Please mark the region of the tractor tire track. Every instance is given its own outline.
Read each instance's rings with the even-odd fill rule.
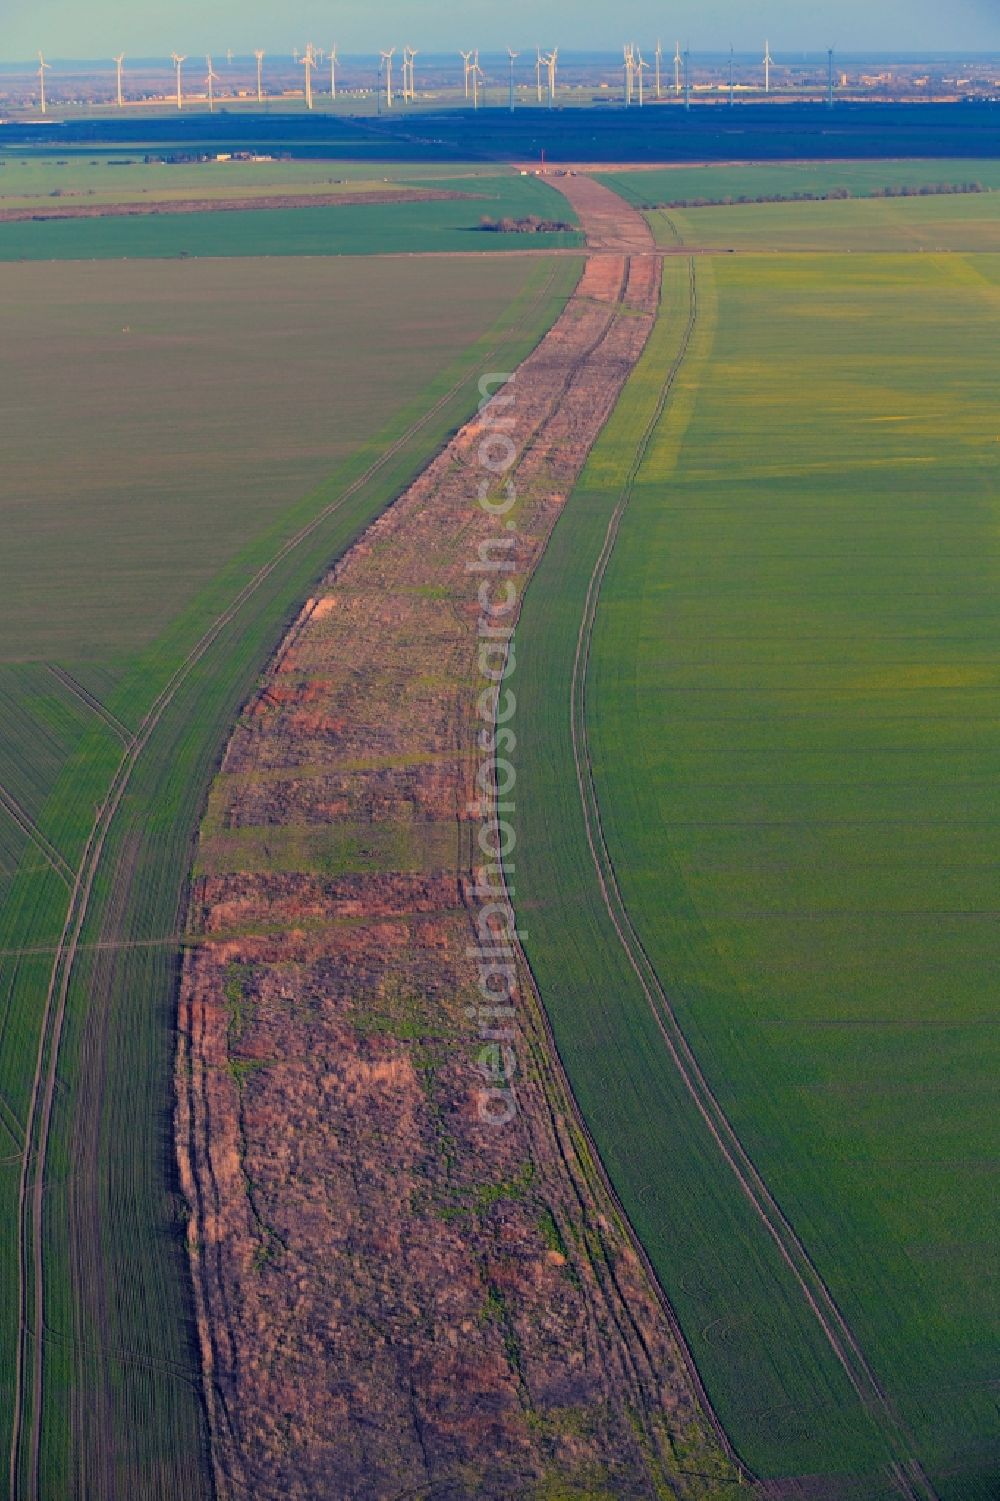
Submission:
[[[205,1362],[216,1489],[219,1496],[246,1495],[256,1482],[236,1472],[232,1455],[238,1455],[237,1430],[224,1396],[210,1373],[219,1367],[238,1368],[238,1321],[228,1301],[224,1271],[220,1260],[214,1274],[215,1304],[211,1307],[208,1293],[203,1294],[205,1312],[198,1318],[212,1355]],[[577,383],[611,335],[623,311],[630,288],[631,260],[628,255],[617,255],[620,265],[612,298],[599,303],[600,321],[587,341],[560,370],[558,382],[547,395],[545,409],[537,414],[519,452],[514,469],[546,446],[545,433]],[[201,1207],[209,1200],[219,1212],[224,1204],[224,1194],[215,1176],[210,1154],[206,1154],[202,1172],[193,1174],[193,1191]],[[284,659],[309,624],[309,613],[305,611],[290,629],[272,658],[270,672]],[[348,569],[355,551],[366,547],[372,531],[393,509],[392,505],[360,535],[354,547],[342,559],[338,569]],[[460,817],[456,818],[459,850],[455,877],[469,874],[469,860],[461,852],[463,830],[470,826]],[[188,1149],[192,1163],[197,1158],[193,1110],[188,1110],[182,1129],[190,1142]],[[211,1103],[203,1084],[199,1100],[206,1136],[211,1136]],[[186,1045],[197,1051],[197,1037]]]
[[[133,732],[110,710],[101,701],[74,678],[69,672],[55,664],[49,663],[48,671],[72,694],[103,721],[122,742],[125,746],[129,746],[134,738]]]
[[[12,820],[35,846],[47,862],[68,888],[72,887],[73,871],[56,847],[43,835],[28,813],[9,791],[0,784],[0,805]]]
[[[119,762],[105,798],[99,806],[75,876],[71,876],[70,899],[42,1010],[39,1047],[31,1088],[17,1210],[19,1330],[16,1355],[8,1488],[12,1501],[19,1497],[19,1474],[26,1445],[28,1454],[27,1501],[37,1501],[40,1458],[44,1305],[42,1216],[46,1157],[54,1102],[59,1049],[72,972],[107,837],[141,754],[183,683],[222,633],[280,564],[394,459],[470,381],[468,371],[390,445],[336,498],[286,541],[248,581],[173,672],[142,721]],[[504,336],[504,343],[527,322],[546,297],[556,276],[555,270]],[[25,1436],[26,1370],[31,1359],[31,1428]],[[480,356],[480,363],[486,366],[502,344]]]
[[[894,1454],[893,1473],[901,1494],[911,1501],[936,1501],[936,1494],[912,1449],[909,1437],[828,1287],[740,1140],[694,1055],[656,971],[643,946],[624,901],[604,833],[588,740],[586,690],[599,597],[621,525],[651,442],[693,338],[698,316],[696,269],[691,258],[689,315],[680,350],[665,380],[655,408],[639,442],[590,579],[577,642],[571,689],[571,732],[574,763],[590,853],[605,906],[623,950],[649,1004],[674,1066],[725,1160],[799,1286],[824,1335],[860,1400],[881,1426],[883,1437]]]
[[[617,1211],[623,1228],[656,1296],[676,1346],[693,1393],[722,1450],[735,1469],[734,1485],[754,1484],[754,1475],[733,1446],[711,1402],[684,1332],[671,1303],[622,1202],[603,1165],[600,1152],[577,1101],[570,1079],[564,1067],[540,987],[519,938],[515,936],[514,943],[532,1001],[534,1018],[540,1029],[544,1045],[535,1055],[536,1067],[553,1078],[544,1091],[549,1120],[566,1176],[573,1189],[581,1216],[587,1219],[584,1195],[553,1105],[551,1095],[557,1084],[571,1109],[573,1123],[589,1148],[593,1171],[601,1187]],[[644,1332],[631,1314],[629,1303],[619,1286],[616,1271],[599,1235],[602,1249],[599,1268],[591,1254],[591,1263],[601,1289],[607,1276],[619,1297],[606,1297],[606,1310],[621,1329],[615,1310],[620,1305],[631,1326],[631,1337],[646,1354]],[[643,447],[645,451],[663,409],[694,328],[690,325],[681,355],[670,372]],[[500,876],[506,902],[511,912],[515,910],[506,862],[499,860]],[[628,280],[628,256],[623,284],[617,300],[621,304]],[[642,1386],[633,1358],[630,1373],[633,1383]],[[492,769],[494,799],[498,799],[496,764]],[[622,1343],[630,1355],[630,1340],[627,1336]],[[503,658],[509,659],[509,642]]]

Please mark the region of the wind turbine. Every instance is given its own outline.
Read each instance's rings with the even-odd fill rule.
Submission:
[[[183,106],[182,79],[182,65],[186,60],[186,56],[178,55],[175,51],[171,59],[176,71],[176,91],[177,107],[180,111]]]
[[[636,69],[638,77],[638,102],[641,109],[644,105],[643,71],[648,68],[648,64],[642,58],[641,51],[637,51]]]
[[[337,95],[337,51],[336,47],[330,47],[330,99],[336,99]]]
[[[828,50],[828,96],[827,105],[831,111],[834,107],[834,50],[831,46]]]
[[[690,64],[690,48],[686,46],[684,54],[684,79],[685,109],[690,109],[691,105],[691,87]]]
[[[463,59],[464,67],[464,88],[466,101],[470,96],[470,72],[471,60],[473,55],[472,51],[465,52],[460,50],[459,55]]]
[[[477,48],[472,55],[471,73],[473,92],[473,106],[474,110],[478,110],[479,98],[479,86],[480,82],[485,83],[485,76],[482,71],[479,64],[479,53]]]
[[[626,109],[630,107],[633,95],[634,65],[634,55],[633,44],[626,44],[623,49],[625,83],[624,84],[624,104]]]
[[[729,103],[731,108],[734,104],[734,46],[730,46],[728,83]]]
[[[764,86],[765,94],[770,94],[770,71],[773,60],[770,53],[769,46],[769,42],[765,39],[765,48],[763,61],[764,67]]]
[[[392,48],[387,51],[382,51],[380,55],[385,64],[386,72],[386,100],[387,108],[391,109],[393,105],[392,82],[392,59],[396,49]]]
[[[674,60],[675,95],[679,96],[681,92],[681,82],[682,60],[679,39],[676,44]]]
[[[415,69],[414,64],[415,58],[418,54],[417,50],[409,46],[405,46],[403,50],[403,100],[415,102]]]
[[[519,54],[508,47],[509,67],[509,109],[512,114],[515,109],[515,94],[514,71],[514,63]]]
[[[556,69],[558,53],[558,48],[554,48],[545,61],[547,65],[548,75],[549,103],[549,109],[553,108],[556,94]]]
[[[312,71],[316,64],[312,44],[308,43],[305,53],[300,61],[305,71],[305,97],[307,110],[312,111],[313,107],[312,76]]]
[[[42,52],[40,50],[38,54],[39,62],[38,74],[40,85],[40,109],[43,116],[47,113],[47,105],[45,83],[45,72],[52,67],[46,63]]]
[[[256,60],[257,70],[257,95],[258,103],[263,103],[263,63],[265,55],[264,49],[257,49],[254,54]]]
[[[117,84],[117,104],[119,109],[123,108],[124,103],[123,88],[123,69],[125,54],[117,55],[113,60],[116,64]]]
[[[215,100],[214,91],[214,83],[220,80],[214,70],[211,55],[205,57],[208,70],[206,80],[208,91],[208,99],[210,112],[214,112],[214,104]]]
[[[662,68],[662,47],[661,42],[658,38],[656,45],[655,56],[655,96],[658,101],[662,98],[661,80]]]
[[[233,50],[231,47],[227,49],[227,63],[230,67],[232,65],[234,58]]]
[[[536,47],[536,86],[537,102],[540,107],[542,101],[542,90],[541,73],[543,60],[541,50]]]

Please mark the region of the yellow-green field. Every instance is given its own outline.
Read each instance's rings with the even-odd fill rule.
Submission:
[[[920,253],[949,252],[988,252],[1000,249],[1000,193],[979,195],[927,197],[741,205],[654,211],[648,216],[659,244],[672,247],[679,243],[696,248],[762,253],[814,252],[867,253],[906,250]]]
[[[988,1184],[997,1158],[995,984],[1000,716],[995,380],[1000,255],[875,254],[680,258],[667,262],[664,312],[647,355],[589,463],[529,591],[519,633],[518,914],[562,1054],[598,1146],[677,1310],[718,1411],[744,1458],[764,1477],[812,1476],[823,1497],[927,1496],[983,1501],[994,1495],[1000,1457],[991,1333],[996,1328],[995,1201]],[[905,203],[808,205],[844,235],[861,235],[858,211],[871,211],[886,242]],[[701,211],[737,225],[756,212],[777,243],[800,210],[784,207]],[[969,199],[917,202],[941,214],[942,233],[961,239]]]

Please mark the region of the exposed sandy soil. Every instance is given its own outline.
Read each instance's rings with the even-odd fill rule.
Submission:
[[[96,204],[59,204],[14,208],[0,208],[0,222],[39,221],[221,212],[279,210],[319,207],[344,207],[402,202],[421,202],[466,199],[476,195],[443,190],[388,190],[335,194],[274,194],[225,199],[219,198],[166,199]]]
[[[500,1125],[483,1121],[483,1043],[475,938],[500,941],[502,911],[483,917],[477,734],[479,587],[484,575],[469,570],[484,542],[508,542],[520,583],[532,570],[586,455],[649,335],[660,285],[658,258],[604,253],[589,260],[578,290],[551,331],[517,373],[508,417],[518,501],[512,530],[476,503],[491,412],[466,426],[340,563],[306,607],[233,735],[205,822],[180,1007],[178,1139],[219,1497],[270,1498],[706,1496],[731,1493],[733,1477],[675,1332],[594,1163],[525,972],[515,957],[511,1023],[517,1113]],[[279,874],[263,868],[279,829],[328,829],[339,853],[329,866]],[[447,855],[401,869],[394,853],[421,828],[445,829]],[[615,244],[606,200],[581,185],[570,197],[603,245]],[[230,840],[234,830],[254,848],[257,874],[238,867]],[[629,250],[642,239],[642,220],[619,232]]]
[[[556,180],[554,184],[573,206],[586,230],[588,246],[594,250],[613,250],[633,254],[652,253],[656,248],[654,236],[645,218],[635,209],[622,213],[622,202],[616,194],[589,176],[570,174]]]

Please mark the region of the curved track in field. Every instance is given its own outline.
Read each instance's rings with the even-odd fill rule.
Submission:
[[[911,1501],[935,1501],[935,1492],[886,1393],[871,1368],[858,1341],[802,1242],[761,1176],[717,1098],[685,1036],[661,980],[642,943],[623,898],[604,832],[588,739],[586,691],[594,629],[602,586],[636,481],[695,332],[698,313],[696,265],[691,258],[688,320],[677,357],[667,374],[654,409],[639,441],[590,578],[577,640],[571,689],[571,730],[574,764],[588,844],[602,898],[618,939],[650,1007],[671,1060],[722,1155],[791,1272],[833,1352],[862,1403],[875,1418],[893,1457],[893,1476],[900,1492]]]
[[[304,543],[415,438],[470,380],[467,372],[371,463],[341,494],[282,544],[266,565],[259,569],[206,631],[170,677],[126,747],[95,819],[73,880],[64,926],[55,952],[40,1023],[39,1047],[32,1081],[19,1186],[17,1218],[19,1327],[15,1372],[9,1470],[10,1501],[23,1496],[38,1501],[43,1384],[44,1278],[43,1208],[46,1160],[55,1094],[59,1051],[72,973],[107,837],[142,753],[183,683],[222,633],[287,556]],[[550,289],[551,276],[505,336],[527,323]],[[20,1473],[27,1453],[27,1478],[23,1491],[20,1487]],[[487,364],[498,350],[491,349],[480,358]]]
[[[350,1242],[349,1256],[363,1264],[373,1283],[363,1282],[365,1301],[335,1300],[309,1280],[327,1221],[318,1219],[295,1229],[271,1273],[265,1290],[242,1270],[251,1261],[252,1233],[245,1239],[229,1208],[244,1201],[245,1186],[227,1165],[232,1132],[241,1130],[239,1096],[226,1083],[221,1061],[230,1044],[220,1022],[224,977],[223,960],[210,955],[217,925],[206,916],[204,932],[210,935],[182,988],[180,1032],[190,1040],[190,1054],[181,1058],[178,1071],[181,1100],[180,1149],[192,1212],[191,1239],[218,1495],[277,1495],[288,1477],[276,1455],[285,1455],[284,1443],[268,1435],[268,1410],[273,1399],[271,1383],[305,1392],[299,1407],[309,1414],[309,1436],[287,1461],[296,1479],[289,1489],[309,1490],[318,1456],[328,1455],[330,1492],[360,1494],[352,1454],[362,1427],[374,1435],[392,1430],[395,1415],[414,1404],[412,1370],[419,1370],[425,1383],[434,1318],[423,1299],[437,1297],[421,1264],[392,1263],[393,1247],[364,1239],[364,1229]],[[475,785],[475,681],[468,683],[468,661],[475,656],[474,622],[480,611],[468,574],[448,540],[461,533],[471,557],[477,539],[492,540],[497,523],[479,515],[469,498],[475,491],[468,460],[478,440],[481,425],[474,421],[363,538],[328,580],[332,621],[353,602],[368,600],[377,588],[379,599],[393,600],[400,585],[402,602],[370,617],[347,613],[340,625],[312,626],[306,617],[275,660],[272,672],[292,658],[317,688],[308,701],[316,724],[351,722],[351,749],[346,770],[335,784],[347,807],[354,795],[374,825],[393,823],[393,798],[380,791],[377,811],[365,803],[368,771],[357,769],[374,743],[392,764],[391,750],[454,743],[458,758],[446,805],[460,809],[458,866],[447,870],[455,875],[456,905],[440,912],[439,951],[432,962],[436,983],[428,986],[428,973],[400,951],[379,951],[363,961],[367,983],[388,994],[411,990],[428,994],[429,1036],[452,1015],[438,994],[460,995],[473,980],[466,968],[470,930],[477,931],[470,893],[475,889],[478,858],[472,846],[469,801]],[[585,1247],[573,1296],[587,1299],[584,1315],[594,1331],[590,1375],[581,1378],[580,1403],[597,1373],[616,1399],[603,1399],[612,1414],[619,1397],[629,1405],[628,1433],[641,1432],[646,1465],[651,1467],[663,1434],[654,1420],[674,1371],[685,1373],[677,1380],[678,1401],[698,1412],[698,1437],[693,1452],[719,1463],[718,1485],[739,1485],[746,1474],[716,1422],[672,1314],[639,1247],[605,1194],[607,1180],[577,1146],[586,1135],[541,1009],[531,1006],[530,1050],[547,1082],[537,1095],[531,1084],[519,1114],[529,1141],[512,1146],[465,1141],[447,1154],[469,1164],[472,1179],[492,1182],[499,1171],[497,1159],[509,1150],[518,1161],[523,1150],[538,1151],[539,1181],[549,1181],[559,1215],[566,1213],[562,1244]],[[512,449],[507,478],[525,504],[518,566],[527,578],[542,554],[553,524],[629,373],[634,369],[654,323],[660,270],[646,226],[638,219],[623,228],[621,204],[597,184],[573,183],[573,204],[584,210],[583,195],[606,211],[601,248],[589,257],[588,275],[567,315],[517,373],[517,413],[504,423]],[[380,1120],[378,1101],[371,1100],[371,1114],[352,1088],[339,1094],[338,1077],[351,1077],[352,1044],[336,1032],[337,997],[351,989],[360,950],[332,946],[304,958],[304,968],[323,962],[323,995],[328,996],[330,1037],[337,1036],[336,1065],[329,1068],[330,1092],[324,1095],[320,1124],[304,1106],[295,1142],[309,1145],[293,1166],[270,1177],[260,1213],[266,1219],[265,1203],[279,1214],[285,1235],[294,1221],[287,1196],[322,1163],[329,1163],[328,1195],[338,1224],[353,1223],[356,1213],[366,1222],[380,1202],[384,1171],[399,1202],[399,1235],[403,1244],[421,1244],[422,1215],[432,1216],[436,1181],[432,1165],[421,1166],[419,1207],[411,1199],[404,1142],[421,1135],[421,1126],[408,1127],[398,1141],[389,1129],[357,1160],[351,1134],[359,1118],[367,1130]],[[352,697],[351,679],[361,679],[372,662],[387,664],[386,677],[414,670],[407,652],[422,633],[407,601],[432,584],[437,599],[449,599],[457,625],[441,642],[434,705],[424,705],[418,733],[404,708],[390,696],[380,697],[384,684],[375,681],[362,703]],[[443,1462],[440,1433],[475,1425],[475,1407],[493,1396],[502,1412],[503,1377],[510,1351],[495,1367],[477,1350],[477,1363],[484,1373],[469,1399],[449,1391],[448,1398],[423,1395],[420,1457],[393,1460],[426,1469],[443,1495],[455,1469]],[[238,729],[222,771],[266,764],[272,771],[310,761],[312,730],[298,717],[294,695],[266,726],[250,737]],[[252,1131],[242,1141],[250,1175],[259,1180],[255,1165],[267,1160],[284,1163],[290,1128],[280,1100],[298,1098],[296,1082],[278,1071],[272,1081],[266,1068],[255,1077]],[[479,1224],[461,1217],[448,1242],[450,1298],[447,1319],[450,1327],[459,1328],[465,1299],[473,1305],[495,1249]],[[364,1367],[364,1390],[373,1393],[361,1416],[351,1402],[345,1412],[331,1410],[319,1390],[310,1402],[310,1375],[320,1358],[311,1332],[303,1351],[296,1334],[322,1328],[330,1347],[329,1359],[349,1391],[354,1370]],[[292,1007],[292,1019],[276,1021],[266,1005],[251,1028],[249,1051],[264,1058],[276,1048],[285,1057],[298,1059],[303,1044],[300,1017],[311,1013],[305,1004]],[[362,932],[391,913],[407,918],[412,892],[401,876],[388,874],[382,886],[365,886],[351,941],[363,945]],[[531,1293],[514,1292],[508,1317],[523,1336],[523,1370],[535,1375],[520,1375],[544,1414],[550,1386],[540,1379]],[[386,1320],[378,1325],[401,1361],[400,1369],[382,1374],[374,1392],[367,1348],[362,1354],[356,1340],[379,1310]],[[453,1079],[442,1062],[436,1108],[448,1119],[468,1116],[468,1076],[462,1066]],[[605,1246],[599,1226],[614,1225],[614,1239],[629,1237],[643,1266],[642,1297],[628,1299],[621,1268],[634,1263]],[[272,934],[255,983],[270,995],[268,975],[281,971],[283,954],[295,952],[296,937],[288,949]],[[424,1494],[424,1487],[404,1491],[399,1470],[399,1490],[378,1488],[374,1455],[382,1454],[375,1436],[360,1447],[373,1467],[367,1474],[365,1494]],[[206,876],[198,894],[199,911],[226,900],[226,875]],[[323,1262],[323,1284],[337,1286],[343,1251],[336,1238]],[[670,1494],[692,1494],[689,1470],[672,1453],[670,1473],[676,1482]],[[519,1239],[517,1215],[529,1216],[531,1244],[537,1232],[530,1208],[511,1209],[507,1225],[511,1246]],[[293,795],[275,807],[276,821],[294,824],[302,809]],[[254,902],[264,894],[252,871],[238,877],[243,894]],[[324,1057],[323,1025],[317,1012],[309,1046]],[[556,1321],[571,1316],[554,1308],[546,1344],[557,1353]],[[301,977],[288,988],[301,1001],[312,994],[309,978]],[[442,1372],[452,1369],[447,1353],[431,1388],[436,1393],[448,1384]],[[326,810],[323,818],[332,829],[351,814]],[[358,639],[356,623],[371,619],[371,638]],[[336,661],[339,681],[325,682],[326,664]],[[229,1225],[225,1252],[219,1235],[209,1226]],[[484,1455],[488,1457],[496,1435],[481,1434]],[[393,1298],[383,1305],[383,1279],[393,1285]],[[408,785],[407,801],[421,807],[419,792]],[[593,1237],[575,1233],[577,1223],[591,1226]],[[511,1445],[503,1444],[503,1463],[509,1463]],[[279,1287],[282,1277],[293,1294],[287,1297]],[[464,959],[442,957],[447,947]],[[576,1270],[576,1251],[566,1254]],[[437,1403],[448,1402],[442,1417]],[[409,1056],[400,1043],[400,1060]]]

